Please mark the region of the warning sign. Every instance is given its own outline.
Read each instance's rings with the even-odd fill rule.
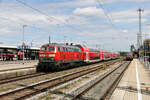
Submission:
[[[22,44],[23,48],[25,45],[25,43],[23,41]]]

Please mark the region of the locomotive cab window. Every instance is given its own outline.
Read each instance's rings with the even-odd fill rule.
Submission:
[[[55,47],[50,47],[49,46],[48,51],[55,51]]]
[[[60,48],[58,46],[58,51],[60,51]]]
[[[42,47],[41,50],[42,51],[46,51],[47,48],[46,47]]]

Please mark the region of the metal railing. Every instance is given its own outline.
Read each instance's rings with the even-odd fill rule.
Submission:
[[[142,64],[150,70],[150,60],[149,62],[147,57],[140,57],[139,59]]]

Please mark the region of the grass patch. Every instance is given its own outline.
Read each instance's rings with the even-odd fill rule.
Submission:
[[[60,88],[61,89],[68,89],[69,87],[69,85],[66,85]]]
[[[56,90],[52,91],[50,91],[50,93],[58,95],[61,94],[63,94],[63,92]]]
[[[56,98],[54,97],[53,97],[49,94],[47,95],[40,96],[37,100],[50,100]],[[35,100],[36,100],[36,99],[35,98]]]
[[[16,76],[20,76],[24,74],[24,72],[16,72]]]
[[[91,78],[87,76],[83,77],[85,79]]]

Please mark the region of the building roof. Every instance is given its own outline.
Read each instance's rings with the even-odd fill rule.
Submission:
[[[0,49],[18,49],[18,46],[14,46],[6,45],[0,45]],[[36,47],[30,47],[30,49],[37,50],[41,49],[40,48]]]

